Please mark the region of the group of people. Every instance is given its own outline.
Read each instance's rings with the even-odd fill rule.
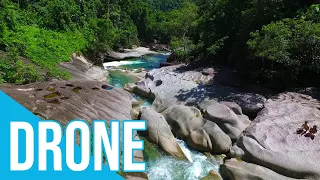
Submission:
[[[301,136],[310,137],[313,141],[315,137],[317,132],[317,127],[315,124],[314,126],[310,128],[310,126],[309,126],[307,121],[305,121],[305,122],[301,127],[297,129],[296,133],[300,135]]]

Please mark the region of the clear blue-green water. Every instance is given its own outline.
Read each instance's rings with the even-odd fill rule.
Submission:
[[[136,69],[143,68],[147,70],[150,70],[161,67],[160,66],[160,64],[166,62],[169,55],[167,54],[156,54],[152,55],[149,55],[137,58],[133,58],[128,60],[120,61],[108,62],[104,63],[104,66],[106,69],[114,67],[117,67],[121,69],[127,69],[132,70]]]
[[[131,71],[142,68],[148,71],[157,68],[159,68],[161,63],[166,63],[168,56],[169,58],[169,54],[155,54],[153,55],[149,55],[137,58],[134,58],[122,61],[116,61],[104,63],[104,67],[107,69],[112,69],[110,68],[133,70]],[[130,83],[135,83],[139,80],[137,79],[129,76],[125,73],[120,70],[109,70],[109,83],[115,87],[121,88],[125,86],[125,84]],[[143,98],[137,95],[133,94],[132,94],[134,98],[138,100],[139,101],[141,101],[145,102],[141,105],[144,107],[149,106],[151,106],[153,101],[149,99]]]
[[[132,77],[128,75],[120,70],[109,70],[109,82],[112,86],[120,88],[122,88],[128,83],[135,83],[140,79],[133,77]]]

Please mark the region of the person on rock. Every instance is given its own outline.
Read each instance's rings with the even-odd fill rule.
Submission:
[[[306,137],[310,137],[313,141],[315,137],[315,135],[317,132],[317,127],[318,126],[314,125],[305,136]]]
[[[306,134],[309,129],[309,126],[307,121],[305,121],[305,123],[300,127],[302,128],[298,128],[296,132],[298,135],[299,133],[301,137],[302,135]]]

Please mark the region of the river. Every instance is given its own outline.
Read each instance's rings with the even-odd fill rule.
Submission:
[[[214,170],[215,172],[219,172],[219,167],[223,160],[223,157],[207,156],[203,154],[193,150],[189,149],[184,141],[177,140],[179,145],[186,155],[191,162],[176,159],[168,155],[157,147],[143,138],[145,141],[145,145],[144,156],[147,163],[147,173],[150,180],[199,180],[208,174],[210,170]],[[116,61],[104,63],[104,67],[109,71],[109,83],[115,87],[123,87],[127,83],[133,83],[137,82],[137,79],[125,75],[124,70],[137,71],[140,67],[148,71],[160,67],[160,63],[165,63],[168,57],[168,54],[156,54],[154,55],[150,55],[139,58],[133,58],[128,60],[122,61]],[[136,99],[144,102],[142,106],[152,106],[152,100],[146,99],[133,94]]]

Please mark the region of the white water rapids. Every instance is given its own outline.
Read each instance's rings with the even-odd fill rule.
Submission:
[[[154,161],[148,163],[148,170],[147,172],[150,180],[182,180],[180,179],[187,180],[199,180],[205,176],[207,176],[210,170],[219,171],[220,162],[218,161],[214,162],[210,161],[208,157],[201,153],[194,151],[189,150],[184,141],[178,140],[178,143],[185,154],[191,162],[180,160],[178,160],[173,157],[169,156],[164,156],[159,158]]]

